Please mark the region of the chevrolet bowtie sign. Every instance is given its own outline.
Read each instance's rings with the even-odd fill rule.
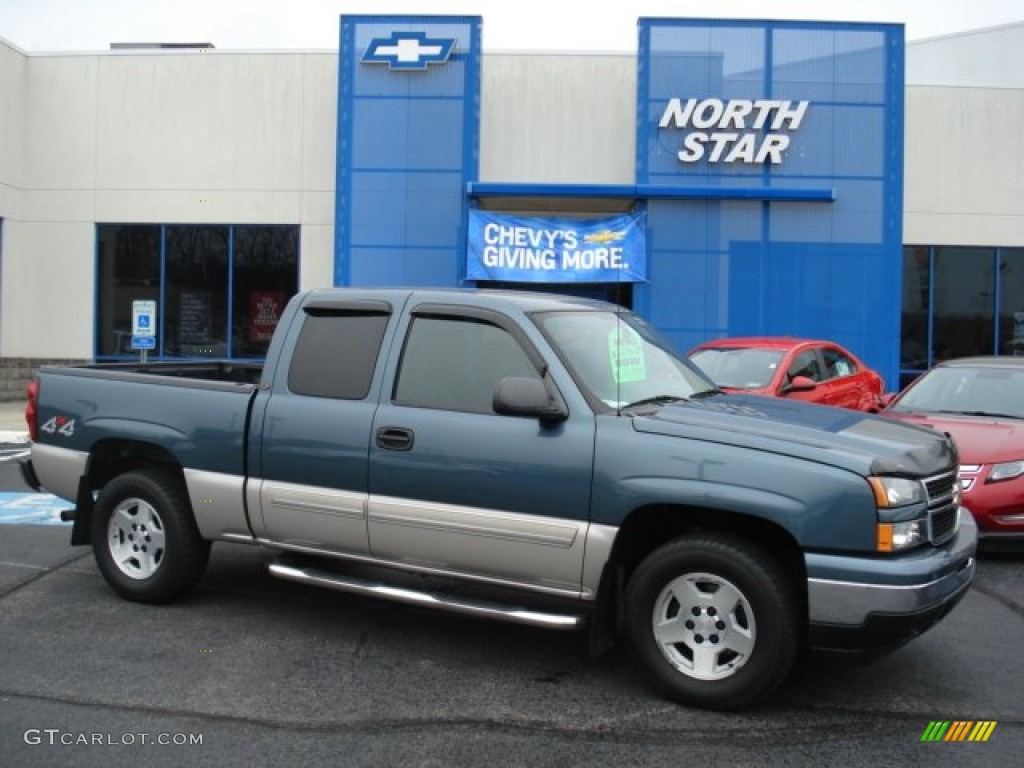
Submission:
[[[431,64],[446,63],[454,48],[456,40],[451,38],[430,38],[423,32],[393,32],[389,38],[376,38],[372,40],[362,58],[362,63],[386,63],[391,70],[424,70]]]

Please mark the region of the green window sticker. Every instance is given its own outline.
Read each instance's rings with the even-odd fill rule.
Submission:
[[[608,345],[611,368],[615,382],[619,384],[638,382],[646,380],[644,350],[642,339],[633,329],[621,323],[618,327],[609,332],[608,339]]]

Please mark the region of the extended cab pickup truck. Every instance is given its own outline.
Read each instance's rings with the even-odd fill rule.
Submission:
[[[461,290],[335,289],[299,294],[286,306],[263,366],[199,363],[42,367],[30,388],[31,458],[23,469],[33,484],[74,502],[72,544],[92,546],[99,569],[114,591],[131,600],[160,603],[181,596],[202,577],[212,540],[262,545],[277,553],[269,569],[283,579],[554,629],[587,627],[598,650],[622,637],[651,681],[676,702],[724,710],[761,701],[786,678],[806,647],[870,650],[896,647],[938,622],[965,594],[974,573],[976,526],[959,503],[956,447],[939,433],[861,413],[764,397],[723,394],[637,315],[607,303],[542,294]]]

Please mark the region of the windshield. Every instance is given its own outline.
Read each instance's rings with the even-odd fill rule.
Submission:
[[[690,360],[702,370],[720,387],[743,389],[753,389],[767,387],[774,376],[783,355],[782,351],[756,348],[705,348],[690,354]]]
[[[950,366],[936,368],[927,373],[902,395],[888,410],[896,412],[941,412],[980,415],[1007,416],[1015,418],[1024,418],[1024,369]]]
[[[599,402],[611,409],[618,409],[645,402],[689,398],[717,391],[713,383],[697,369],[675,353],[670,344],[639,316],[625,310],[621,312],[607,311],[574,311],[539,313],[534,316],[534,320],[551,343],[591,402]]]

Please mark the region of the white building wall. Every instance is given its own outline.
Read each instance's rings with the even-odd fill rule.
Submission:
[[[4,308],[13,289],[7,266],[16,250],[20,235],[21,211],[21,191],[24,175],[25,128],[24,123],[26,88],[26,60],[24,54],[0,38],[0,354],[3,354],[2,337],[6,325]]]
[[[1024,123],[1024,90],[984,88],[909,86],[906,95],[904,244],[1024,247],[1024,142],[1021,138],[1021,127]]]
[[[24,127],[26,76],[25,56],[0,38],[0,217],[18,217],[19,195],[23,180]]]
[[[333,244],[337,54],[325,53],[279,53],[161,52],[28,56],[0,47],[14,62],[0,60],[3,84],[24,70],[24,104],[7,114],[20,114],[25,136],[22,169],[5,156],[0,162],[11,170],[13,197],[21,201],[19,216],[5,226],[0,357],[89,357],[92,353],[96,223],[255,223],[298,224],[302,226],[300,284],[303,288],[330,284],[333,279]]]

